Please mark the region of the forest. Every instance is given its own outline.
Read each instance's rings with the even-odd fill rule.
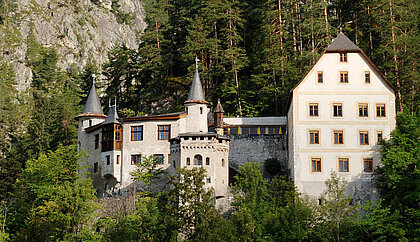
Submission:
[[[93,58],[86,66],[72,66],[63,70],[59,64],[62,58],[54,48],[39,44],[30,31],[25,43],[27,50],[24,64],[31,69],[32,78],[27,89],[17,89],[16,70],[7,60],[7,53],[2,46],[0,60],[0,241],[101,240],[108,241],[173,240],[248,240],[380,241],[389,240],[413,241],[419,238],[419,206],[420,202],[419,181],[419,90],[418,53],[420,41],[419,32],[419,2],[414,0],[211,0],[144,0],[147,28],[139,36],[141,44],[135,50],[120,44],[109,51],[107,64],[98,66]],[[263,178],[260,167],[250,163],[243,167],[236,183],[231,185],[235,195],[232,213],[222,216],[214,208],[211,193],[203,189],[202,178],[203,170],[179,170],[185,180],[172,179],[172,189],[163,193],[144,192],[138,194],[134,207],[105,215],[98,215],[102,205],[97,200],[90,180],[79,175],[77,162],[85,156],[76,151],[77,123],[74,118],[81,112],[92,82],[92,73],[101,78],[97,83],[104,109],[110,98],[117,98],[120,116],[155,114],[182,110],[195,67],[194,57],[200,58],[199,70],[207,101],[214,105],[219,97],[228,116],[257,116],[284,115],[290,90],[304,75],[341,30],[367,54],[395,89],[398,114],[396,129],[382,147],[382,166],[377,169],[377,183],[382,199],[377,203],[355,204],[343,193],[345,183],[333,174],[328,182],[322,205],[316,206],[302,194],[298,194],[287,177]],[[15,0],[0,0],[0,16],[1,38],[7,38],[8,32],[3,27],[17,18],[13,11],[18,7]],[[137,173],[136,179],[151,183],[155,174],[145,177]],[[77,5],[78,0],[72,0],[65,3]],[[112,0],[113,6],[118,6],[118,0]]]

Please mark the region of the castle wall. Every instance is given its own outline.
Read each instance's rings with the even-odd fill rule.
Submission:
[[[248,161],[253,162],[259,162],[263,168],[264,160],[271,158],[277,158],[282,165],[287,165],[287,140],[286,135],[231,135],[228,136],[231,140],[229,148],[229,162],[230,166],[237,169]]]

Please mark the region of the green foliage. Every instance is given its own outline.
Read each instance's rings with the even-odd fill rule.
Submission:
[[[163,160],[158,160],[153,157],[153,155],[151,155],[147,157],[146,156],[142,156],[134,171],[129,173],[133,178],[133,180],[138,181],[143,181],[145,185],[150,185],[154,179],[155,179],[160,175],[164,173],[163,169],[160,165],[162,161]]]
[[[85,159],[83,154],[78,153],[75,146],[60,146],[56,151],[41,155],[38,159],[30,160],[26,163],[26,167],[22,173],[22,177],[17,181],[15,191],[13,195],[16,202],[13,206],[9,222],[9,228],[14,236],[14,239],[35,241],[40,239],[61,240],[65,238],[77,238],[87,225],[88,227],[94,211],[98,208],[97,204],[91,202],[95,199],[94,190],[90,179],[82,178],[83,172],[78,162]]]

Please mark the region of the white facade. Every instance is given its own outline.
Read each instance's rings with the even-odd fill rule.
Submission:
[[[317,197],[325,188],[325,180],[330,179],[330,172],[335,172],[349,181],[358,180],[369,180],[380,159],[378,139],[388,139],[391,132],[395,127],[395,98],[394,91],[373,65],[361,51],[344,52],[333,51],[325,52],[298,85],[293,89],[288,112],[289,160],[292,175],[299,191]],[[348,56],[346,61],[340,61],[340,53]],[[371,170],[370,164],[372,160],[373,166]],[[347,79],[343,74],[347,74]]]

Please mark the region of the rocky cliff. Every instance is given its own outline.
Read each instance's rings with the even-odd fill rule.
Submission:
[[[108,51],[121,42],[130,48],[137,48],[139,42],[138,37],[146,26],[144,19],[145,14],[141,0],[16,0],[13,9],[9,11],[9,18],[0,27],[0,52],[1,58],[14,65],[19,89],[22,89],[30,83],[32,73],[26,62],[28,40],[33,38],[42,46],[55,48],[60,58],[59,67],[64,71],[72,65],[83,66],[90,60],[94,60],[98,66],[106,62]]]

